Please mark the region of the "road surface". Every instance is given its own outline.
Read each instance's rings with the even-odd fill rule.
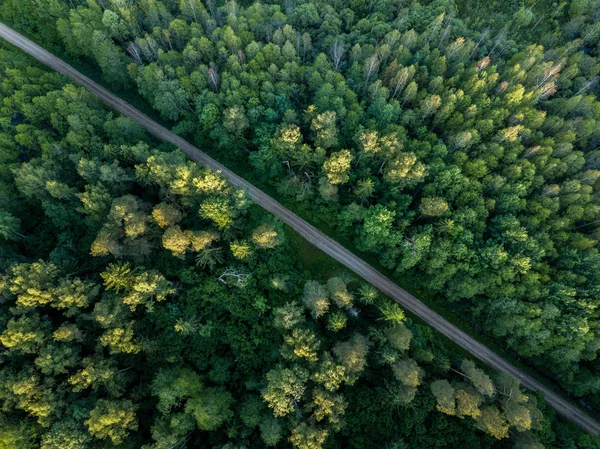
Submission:
[[[133,119],[153,135],[178,147],[193,160],[223,174],[233,186],[243,189],[255,202],[287,224],[312,244],[347,267],[365,280],[396,301],[404,308],[410,311],[454,342],[488,365],[496,370],[505,372],[520,380],[521,384],[529,389],[542,391],[548,404],[560,414],[594,435],[600,434],[600,424],[585,413],[511,364],[439,315],[344,247],[286,208],[265,193],[242,178],[180,137],[174,134],[123,100],[79,72],[72,67],[4,24],[0,23],[0,37],[27,53],[39,61],[73,80],[94,94],[103,102],[123,115]]]

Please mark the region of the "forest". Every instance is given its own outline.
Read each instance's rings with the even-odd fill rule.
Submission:
[[[600,101],[600,1],[592,0],[561,2],[450,0],[416,0],[243,2],[207,0],[0,0],[0,19],[66,59],[92,67],[114,91],[138,96],[169,127],[294,208],[296,212],[371,259],[394,278],[460,316],[480,333],[569,393],[593,412],[600,411],[600,324],[597,311],[600,288]],[[300,449],[339,448],[600,448],[600,440],[560,419],[540,395],[520,388],[517,380],[489,370],[402,311],[398,305],[334,263],[315,264],[296,234],[215,173],[187,160],[180,151],[150,137],[138,124],[107,109],[92,95],[2,43],[0,63],[0,449],[144,448],[149,449],[296,447]]]

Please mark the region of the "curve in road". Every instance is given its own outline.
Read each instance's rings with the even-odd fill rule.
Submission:
[[[186,153],[189,158],[223,174],[233,186],[243,189],[255,202],[290,226],[304,238],[318,248],[341,263],[419,317],[451,340],[494,369],[505,372],[520,380],[521,384],[529,389],[543,392],[547,402],[560,414],[594,435],[600,434],[600,424],[580,409],[517,368],[436,313],[344,247],[286,208],[265,193],[242,178],[180,137],[174,134],[126,102],[76,70],[41,47],[4,24],[0,23],[0,37],[60,73],[68,77],[88,90],[106,104],[120,113],[134,120],[153,135],[176,146]]]

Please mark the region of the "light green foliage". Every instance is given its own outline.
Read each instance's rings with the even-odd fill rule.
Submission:
[[[185,413],[194,418],[199,429],[208,431],[216,429],[232,416],[230,408],[234,400],[229,393],[220,389],[204,386],[199,376],[191,370],[161,370],[152,382],[152,393],[159,397],[158,410],[167,416],[173,408],[183,407]]]
[[[282,347],[281,352],[283,357],[291,360],[298,359],[303,359],[310,362],[314,362],[318,360],[318,350],[320,345],[319,341],[314,333],[307,329],[293,328],[290,335],[284,336],[285,346]]]
[[[460,417],[469,416],[475,419],[477,419],[481,414],[479,407],[483,400],[479,393],[475,390],[471,388],[467,388],[463,389],[456,390],[456,414]]]
[[[248,120],[245,115],[244,110],[242,107],[235,106],[224,111],[223,125],[227,131],[237,136],[241,136],[249,124]]]
[[[107,268],[101,275],[107,290],[114,290],[119,294],[124,304],[128,305],[133,312],[138,306],[143,305],[150,310],[154,301],[158,302],[163,301],[169,296],[175,293],[171,282],[166,279],[162,274],[154,271],[138,273],[131,270],[127,264],[110,264]]]
[[[64,342],[77,341],[82,339],[82,332],[76,325],[72,324],[63,324],[53,332],[52,336],[54,340],[60,342]]]
[[[450,415],[455,415],[456,413],[455,391],[454,389],[447,380],[437,380],[431,383],[431,390],[433,394],[437,400],[436,408],[443,413]]]
[[[265,249],[272,249],[281,243],[281,237],[272,225],[267,224],[263,224],[257,228],[252,234],[252,241],[258,248]]]
[[[289,414],[295,409],[302,398],[306,387],[305,384],[309,376],[309,372],[295,365],[292,369],[280,367],[274,369],[268,372],[266,376],[267,380],[267,386],[262,394],[270,409],[272,409],[275,416],[284,416]]]
[[[340,429],[342,422],[342,415],[344,414],[347,404],[341,394],[335,394],[326,390],[318,389],[313,392],[312,407],[313,405],[313,415],[318,422],[326,420],[335,429]]]
[[[336,146],[338,141],[337,138],[336,117],[336,113],[332,111],[327,111],[320,114],[317,114],[311,123],[311,129],[316,135],[315,142],[316,146],[327,149]]]
[[[90,439],[89,434],[74,421],[66,420],[56,424],[46,433],[42,437],[40,448],[43,449],[85,449],[89,443]]]
[[[25,315],[17,319],[11,318],[8,322],[5,329],[0,336],[0,343],[10,351],[16,351],[25,353],[36,354],[42,344],[47,338],[44,331],[44,326],[41,324],[38,316],[29,317]]]
[[[260,433],[262,441],[269,447],[276,446],[278,442],[282,439],[283,431],[283,427],[279,420],[278,420],[272,416],[268,416],[264,418],[260,424]]]
[[[478,417],[476,421],[478,428],[498,439],[507,438],[509,429],[505,419],[501,415],[498,409],[492,406],[486,406],[481,409],[481,413]]]
[[[8,212],[0,209],[0,236],[7,240],[15,240],[19,238],[20,226],[20,220]]]
[[[164,248],[172,252],[173,255],[180,258],[183,258],[187,250],[190,245],[191,241],[189,233],[181,230],[180,226],[172,226],[167,229],[163,235],[162,240],[162,244]]]
[[[366,365],[366,359],[369,348],[369,342],[367,338],[359,334],[356,334],[348,341],[336,343],[333,349],[333,353],[334,353],[338,362],[339,363],[344,366],[350,384],[354,383],[358,376],[364,369]]]
[[[490,397],[492,397],[496,392],[495,386],[489,377],[480,369],[475,366],[474,362],[464,359],[461,363],[461,369],[480,394]]]
[[[344,381],[346,369],[344,365],[338,364],[335,363],[329,353],[325,353],[319,366],[318,370],[313,373],[312,377],[316,382],[320,384],[329,391],[336,391]]]
[[[139,344],[135,341],[134,332],[132,326],[133,322],[126,327],[119,327],[107,330],[100,338],[99,341],[101,345],[107,347],[114,354],[122,353],[133,354],[140,352],[141,348]]]
[[[232,225],[235,213],[229,201],[224,198],[209,198],[200,205],[199,213],[202,218],[212,221],[219,229],[229,228]]]
[[[304,310],[295,302],[290,302],[283,306],[279,307],[274,310],[274,325],[276,328],[289,330],[293,328],[297,325],[305,321]]]
[[[310,281],[305,284],[303,292],[303,302],[314,318],[319,318],[328,312],[330,304],[328,292],[323,285],[315,281]]]
[[[341,279],[337,277],[333,277],[328,280],[326,285],[328,290],[329,290],[330,296],[333,301],[338,307],[347,308],[352,306],[353,297],[351,293],[347,291],[346,283]]]
[[[405,316],[404,312],[397,303],[390,300],[386,298],[379,303],[378,308],[381,314],[380,320],[387,321],[396,324],[400,324],[405,321]]]
[[[404,359],[392,365],[392,370],[396,379],[403,384],[409,387],[415,388],[419,386],[421,383],[423,375],[423,370],[419,368],[417,364],[414,360],[410,359]]]
[[[90,254],[95,257],[104,256],[111,254],[115,256],[134,255],[137,257],[144,257],[148,255],[150,251],[147,241],[144,236],[148,228],[148,216],[146,213],[147,205],[143,203],[140,199],[132,195],[127,195],[113,200],[110,211],[107,217],[106,222],[91,245]]]
[[[244,260],[249,258],[252,254],[252,249],[249,243],[244,240],[240,240],[242,241],[237,241],[230,243],[230,249],[233,257],[239,260]]]
[[[320,449],[324,443],[328,435],[328,431],[324,429],[321,429],[313,425],[309,425],[304,422],[293,429],[291,434],[290,441],[293,445],[299,449]]]
[[[412,336],[411,331],[402,324],[396,324],[396,325],[389,327],[385,329],[385,334],[391,346],[400,351],[405,351],[409,349]]]
[[[515,401],[508,401],[504,409],[505,415],[507,420],[509,424],[515,428],[520,432],[522,432],[530,429],[532,425],[532,421],[531,412],[526,406],[519,404]]]
[[[334,312],[328,317],[327,324],[327,328],[333,332],[338,332],[345,328],[348,320],[347,315],[343,312]]]
[[[89,388],[95,391],[102,389],[110,391],[113,395],[118,396],[122,390],[123,385],[119,383],[123,380],[116,376],[117,371],[116,366],[113,360],[105,360],[97,357],[95,358],[84,358],[82,361],[82,368],[70,376],[67,381],[71,389],[75,392],[81,392]]]
[[[197,425],[200,430],[209,431],[215,430],[220,427],[223,423],[234,415],[230,408],[234,401],[230,393],[216,388],[206,388],[196,397],[191,397],[186,404],[185,411],[195,418]]]
[[[333,185],[337,185],[347,183],[349,180],[352,157],[351,153],[347,149],[334,153],[327,159],[323,165],[323,170],[327,177],[328,182]]]
[[[435,217],[443,215],[448,209],[448,203],[444,199],[435,197],[436,198],[423,198],[420,205],[419,209],[422,214],[428,216],[433,216]]]
[[[359,290],[359,297],[361,301],[365,304],[369,305],[374,304],[379,296],[378,291],[372,285],[368,284],[363,284]]]
[[[181,221],[182,217],[181,211],[173,205],[165,203],[161,203],[154,207],[152,211],[152,216],[156,223],[162,228],[169,227],[175,225]]]
[[[114,444],[121,444],[130,432],[136,430],[138,426],[134,406],[130,401],[109,401],[100,399],[97,403],[95,407],[90,413],[89,419],[85,421],[91,435],[98,439],[109,439]]]

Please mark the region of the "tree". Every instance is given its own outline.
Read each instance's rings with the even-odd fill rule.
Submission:
[[[40,446],[41,449],[84,449],[89,445],[90,439],[90,435],[73,420],[65,420],[65,421],[54,424],[49,432],[45,433],[42,438]]]
[[[481,414],[477,417],[476,422],[477,427],[483,431],[491,435],[497,439],[502,439],[507,437],[509,428],[505,420],[502,416],[497,408],[492,406],[486,406],[481,409]]]
[[[187,19],[200,24],[201,19],[206,19],[207,13],[203,4],[200,0],[180,0],[179,4],[179,8],[181,12]]]
[[[208,198],[201,203],[199,212],[201,217],[213,221],[218,228],[221,229],[227,228],[231,226],[235,217],[235,213],[230,203],[227,198]]]
[[[363,204],[368,203],[368,199],[374,194],[375,190],[375,182],[370,178],[357,181],[356,186],[354,189],[354,194]]]
[[[336,343],[333,348],[333,352],[335,355],[338,362],[345,367],[348,383],[353,384],[364,369],[367,361],[366,359],[370,343],[367,338],[359,334],[355,334],[350,340]]]
[[[408,350],[410,346],[410,342],[412,338],[412,333],[407,327],[400,323],[399,323],[385,329],[385,334],[391,346],[398,350],[403,352]]]
[[[313,415],[318,423],[326,419],[329,424],[335,429],[341,428],[342,420],[342,416],[345,412],[347,404],[342,395],[333,393],[329,391],[321,389],[314,389],[312,401]]]
[[[99,399],[94,408],[90,413],[90,417],[85,422],[91,435],[96,438],[101,439],[109,438],[113,444],[117,445],[122,443],[131,431],[137,430],[138,425],[135,413],[135,408],[132,402],[127,400],[109,400]]]
[[[303,302],[310,312],[313,318],[318,318],[324,315],[329,310],[329,296],[327,290],[319,283],[315,281],[309,281],[304,285],[303,296]]]
[[[531,413],[528,407],[517,403],[515,400],[508,400],[504,408],[504,413],[508,423],[518,431],[521,432],[531,429],[532,424],[532,420]]]
[[[305,370],[297,366],[293,366],[291,369],[279,366],[267,373],[267,387],[263,390],[262,395],[276,417],[282,416],[286,416],[299,407],[299,403],[303,397],[306,387],[306,383],[309,377],[309,373]]]
[[[182,218],[182,214],[180,210],[176,207],[170,204],[165,203],[161,203],[154,207],[152,211],[152,216],[156,223],[162,228],[168,228],[175,225],[180,222]]]
[[[147,223],[149,218],[146,214],[147,205],[138,198],[132,195],[127,195],[113,200],[107,221],[98,234],[90,249],[90,253],[94,256],[105,256],[111,254],[118,256],[132,254],[134,253],[139,256],[146,255],[149,250],[147,241],[143,237],[148,229]]]
[[[92,37],[92,51],[97,62],[102,71],[103,75],[107,82],[125,88],[130,85],[130,80],[126,68],[129,61],[122,49],[118,47],[100,31],[94,31]]]
[[[29,354],[34,354],[38,352],[41,345],[45,342],[47,337],[45,331],[47,327],[41,323],[39,315],[30,316],[24,315],[17,319],[11,318],[8,322],[5,329],[0,336],[0,343],[10,351],[14,351]]]
[[[327,328],[333,332],[338,332],[345,328],[348,320],[347,315],[343,312],[338,311],[333,313],[329,316],[328,321]]]
[[[241,240],[243,241],[236,241],[230,243],[230,250],[234,258],[241,260],[245,260],[252,256],[252,248],[248,242]]]
[[[326,286],[329,291],[331,299],[335,302],[338,307],[345,308],[350,308],[352,305],[353,297],[351,293],[347,291],[346,283],[341,279],[337,277],[333,277],[328,280]]]
[[[479,407],[483,401],[483,399],[478,392],[472,389],[472,387],[461,389],[456,390],[456,401],[457,407],[456,409],[458,417],[469,416],[477,420],[481,413]]]
[[[448,203],[444,199],[437,197],[430,198],[423,198],[419,207],[420,213],[426,216],[430,216],[437,217],[443,215],[448,209]]]
[[[284,336],[285,345],[282,347],[281,352],[283,357],[289,359],[304,359],[309,362],[316,362],[318,359],[318,351],[320,344],[320,342],[314,333],[307,329],[293,328],[291,334]]]
[[[261,438],[264,443],[269,447],[276,446],[278,442],[282,439],[283,435],[283,427],[280,421],[268,414],[264,419],[261,420],[260,427]]]
[[[124,304],[128,305],[132,311],[136,310],[137,306],[143,305],[150,310],[154,301],[160,302],[165,300],[169,296],[176,292],[172,287],[172,283],[165,278],[162,274],[154,270],[144,272],[139,274],[129,268],[129,264],[109,264],[106,270],[101,275],[107,290],[113,290],[120,294]]]
[[[322,385],[327,391],[334,391],[338,389],[345,380],[346,369],[344,365],[336,364],[329,353],[324,353],[319,366],[318,370],[313,373],[311,378],[316,382]]]
[[[250,396],[246,399],[245,399],[240,409],[240,417],[244,424],[250,428],[254,428],[258,426],[260,422],[265,408],[265,404],[260,397],[254,396]]]
[[[412,359],[408,358],[400,361],[392,365],[392,370],[396,379],[403,384],[409,387],[415,388],[420,385],[424,373],[422,369],[418,367],[417,363]]]
[[[388,300],[384,300],[378,305],[378,309],[381,314],[380,320],[388,321],[394,324],[402,324],[405,320],[405,314],[402,308],[396,303]]]
[[[341,150],[341,151],[333,153],[331,155],[325,162],[323,165],[323,170],[327,177],[328,182],[333,185],[337,185],[347,183],[350,178],[350,170],[353,157],[349,150]]]
[[[275,247],[281,243],[281,238],[278,233],[272,225],[267,224],[263,224],[256,228],[252,235],[252,240],[254,244],[258,247],[262,249],[271,249]]]
[[[199,376],[192,369],[161,369],[154,378],[151,386],[153,395],[157,396],[159,401],[157,407],[161,413],[167,414],[174,408],[180,407],[189,397],[197,397],[203,389],[203,384]]]
[[[374,304],[379,296],[379,294],[376,288],[369,284],[363,284],[359,290],[359,297],[362,302],[367,305]]]
[[[132,328],[133,323],[132,321],[128,327],[120,327],[108,330],[100,337],[99,341],[102,346],[108,347],[112,354],[122,353],[133,354],[140,352],[141,349],[139,345],[134,339],[134,332]]]
[[[3,420],[0,424],[0,447],[15,449],[28,449],[35,445],[35,440],[36,436],[35,431],[35,427],[29,424],[22,422],[12,422],[9,420]],[[58,449],[58,446],[45,447],[43,445],[44,449]],[[78,446],[72,449],[80,449]],[[71,449],[68,446],[67,449]]]
[[[302,423],[293,429],[290,438],[290,442],[299,449],[320,449],[324,443],[329,433],[327,430],[318,428],[313,425],[309,425],[305,423]]]
[[[246,117],[243,107],[234,106],[234,107],[227,109],[224,113],[223,125],[226,130],[236,136],[241,137],[246,129],[249,125],[248,119]]]
[[[316,133],[315,142],[315,146],[327,149],[337,146],[338,140],[337,136],[336,117],[336,113],[332,111],[327,111],[323,113],[316,115],[311,124],[311,130]]]
[[[274,310],[274,327],[281,329],[290,330],[299,324],[305,321],[304,310],[295,302],[290,302]]]
[[[7,240],[15,240],[19,237],[23,237],[20,233],[20,220],[4,210],[0,210],[0,236]]]
[[[437,401],[436,409],[443,413],[450,415],[456,415],[456,410],[455,391],[454,389],[447,380],[437,380],[432,382],[430,387],[433,394]]]
[[[384,180],[389,183],[404,186],[409,186],[414,184],[422,179],[425,173],[425,165],[418,161],[416,155],[412,153],[401,153],[399,156],[387,165],[384,171]]]
[[[58,376],[62,374],[66,374],[69,370],[77,365],[80,360],[79,353],[79,348],[60,344],[49,343],[43,346],[39,351],[38,356],[34,361],[34,363],[41,373],[51,376]]]
[[[96,356],[94,357],[86,357],[81,361],[82,368],[67,379],[69,385],[73,392],[78,393],[90,388],[94,392],[102,390],[106,390],[113,396],[117,397],[122,394],[124,387],[124,379],[117,376],[117,371],[116,362],[112,359],[105,359]]]
[[[177,258],[184,259],[185,254],[189,247],[191,242],[191,237],[189,232],[184,231],[183,232],[179,226],[171,226],[164,232],[162,239],[162,244],[164,248],[170,251]]]
[[[496,392],[495,386],[489,377],[480,369],[475,366],[474,362],[464,359],[462,360],[460,368],[475,387],[479,393],[485,396],[492,397]]]
[[[187,402],[185,408],[186,412],[194,417],[197,425],[200,430],[209,431],[213,431],[220,427],[224,422],[233,417],[233,413],[230,408],[234,401],[230,393],[221,389],[213,388],[206,388],[201,391],[199,395],[191,397]]]

